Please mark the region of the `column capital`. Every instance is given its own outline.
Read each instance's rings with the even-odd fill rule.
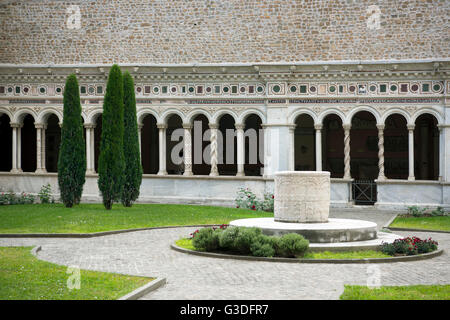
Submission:
[[[192,129],[193,125],[190,123],[183,123],[182,125],[183,129],[190,129],[188,130]]]
[[[85,123],[84,126],[84,128],[89,129],[93,129],[97,126],[95,124],[91,123]]]
[[[138,130],[142,130],[142,129],[144,125],[145,124],[139,123],[137,125]]]
[[[385,128],[385,124],[378,124],[375,126],[379,129],[377,130],[384,130]]]
[[[323,126],[323,124],[314,124],[315,131],[316,130],[322,130]]]
[[[344,130],[350,130],[351,128],[351,124],[343,124],[342,126]]]
[[[289,131],[291,132],[295,131],[295,130],[297,126],[296,124],[290,124],[292,125],[288,125]]]
[[[407,127],[408,130],[411,131],[415,129],[415,124],[408,124]]]
[[[10,122],[10,127],[13,128],[19,128],[23,127],[23,124],[20,123]]]
[[[218,129],[219,128],[219,124],[215,123],[209,123],[209,128],[212,129]]]
[[[34,124],[36,129],[45,129],[47,127],[46,124],[42,123],[36,123]]]
[[[235,125],[234,125],[236,130],[241,130],[245,129],[245,124],[239,123],[235,123]]]
[[[168,124],[160,123],[158,125],[157,123],[157,128],[160,129],[167,129],[168,126],[166,125]]]

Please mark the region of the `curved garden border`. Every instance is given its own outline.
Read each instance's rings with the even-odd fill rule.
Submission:
[[[214,258],[229,259],[233,259],[251,261],[279,262],[298,263],[329,263],[334,264],[357,263],[383,263],[398,262],[415,261],[429,259],[440,255],[445,251],[442,249],[428,253],[409,256],[401,256],[389,258],[375,258],[353,259],[305,259],[301,258],[297,259],[293,258],[273,257],[260,257],[237,255],[225,254],[209,252],[196,251],[183,248],[171,243],[171,249],[188,254]]]

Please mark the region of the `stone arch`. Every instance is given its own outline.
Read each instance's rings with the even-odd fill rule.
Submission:
[[[2,114],[6,114],[9,118],[10,122],[12,122],[14,118],[14,116],[12,112],[7,108],[3,107],[0,107],[0,117]]]
[[[242,117],[242,123],[244,126],[244,172],[246,176],[261,176],[263,167],[264,157],[264,137],[262,125],[264,124],[264,119],[260,112],[247,112],[245,116],[246,117]]]
[[[38,114],[38,116],[36,122],[39,123],[47,123],[48,119],[51,115],[54,115],[58,117],[60,123],[62,124],[63,119],[63,115],[57,109],[53,108],[47,108]]]
[[[162,114],[158,122],[159,123],[167,124],[170,117],[175,114],[179,116],[181,119],[182,123],[185,123],[186,121],[184,113],[179,110],[172,108],[170,108],[162,113]]]
[[[318,123],[323,124],[323,120],[328,116],[333,114],[338,116],[341,120],[342,123],[344,123],[346,118],[344,113],[341,111],[337,109],[333,108],[329,108],[319,114],[318,119],[317,118]]]
[[[357,106],[348,113],[344,124],[351,124],[352,120],[354,115],[362,111],[366,111],[370,113],[374,116],[376,120],[376,124],[382,124],[381,117],[378,111],[374,108],[370,106]]]
[[[256,115],[261,119],[263,125],[264,124],[266,123],[266,117],[264,113],[257,109],[251,108],[253,109],[247,109],[243,112],[240,115],[237,123],[241,123],[244,124],[248,116],[255,114]]]
[[[413,124],[416,122],[417,118],[424,114],[428,114],[432,115],[436,118],[437,122],[437,125],[439,125],[443,124],[443,120],[441,114],[435,110],[430,108],[422,108],[424,109],[420,109],[414,113],[414,114],[411,118],[411,123]]]
[[[239,116],[233,111],[229,109],[222,109],[216,112],[215,112],[212,118],[212,123],[218,124],[221,118],[225,115],[229,115],[234,118],[235,123],[239,123]]]
[[[210,113],[207,111],[203,109],[195,109],[191,111],[186,115],[186,123],[188,123],[193,124],[193,120],[199,115],[204,115],[208,120],[210,122],[212,121],[212,117]]]
[[[13,121],[11,122],[18,123],[22,123],[24,119],[27,115],[31,115],[36,123],[37,116],[36,113],[32,110],[28,108],[23,108],[14,113]]]
[[[96,108],[88,113],[87,117],[85,120],[85,124],[95,124],[97,119],[99,115],[102,115],[103,111],[103,109],[101,108]]]
[[[289,124],[294,125],[296,124],[297,118],[303,114],[307,114],[308,115],[313,119],[314,123],[315,124],[319,124],[318,118],[316,114],[312,111],[308,109],[298,109],[294,111],[293,111],[289,117],[289,121],[288,119]]]
[[[151,115],[155,118],[157,123],[161,122],[160,121],[158,113],[154,110],[148,107],[144,108],[140,108],[137,113],[137,123],[142,125],[143,121],[147,115]]]
[[[408,125],[409,124],[411,123],[411,118],[409,114],[409,113],[404,110],[398,108],[394,108],[386,111],[386,112],[381,118],[381,124],[385,124],[387,118],[392,115],[397,114],[402,115],[405,119]]]
[[[0,158],[0,171],[6,172],[12,170],[12,153],[13,155],[12,146],[12,140],[13,130],[11,126],[11,122],[12,116],[9,111],[5,112],[0,108],[0,150],[2,150],[2,155]]]

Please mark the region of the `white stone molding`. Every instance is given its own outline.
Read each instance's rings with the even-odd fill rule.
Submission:
[[[384,172],[384,133],[385,125],[383,124],[379,124],[377,125],[378,131],[378,162],[379,172],[377,180],[382,180],[386,179]]]

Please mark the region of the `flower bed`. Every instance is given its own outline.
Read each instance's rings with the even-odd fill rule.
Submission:
[[[419,254],[428,253],[437,250],[438,246],[438,242],[433,240],[430,238],[423,240],[417,237],[409,237],[401,239],[397,239],[392,243],[383,243],[381,246],[381,251],[386,254],[393,256],[418,255]]]

